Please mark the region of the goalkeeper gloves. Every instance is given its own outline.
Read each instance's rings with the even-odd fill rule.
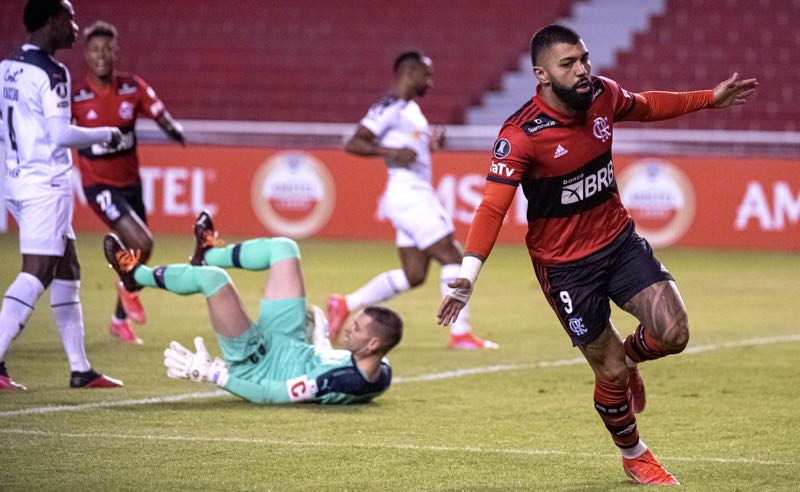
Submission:
[[[329,324],[321,308],[315,305],[312,305],[307,308],[305,321],[306,325],[306,336],[307,342],[311,343],[317,351],[332,349],[331,343],[329,339]]]
[[[227,383],[229,376],[225,362],[217,357],[212,361],[206,348],[202,337],[196,337],[194,341],[197,352],[194,353],[176,341],[172,341],[164,353],[164,364],[167,368],[167,377],[178,379],[189,379],[196,382],[210,382],[222,387]]]

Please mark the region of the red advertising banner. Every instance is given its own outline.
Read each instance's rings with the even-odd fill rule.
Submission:
[[[283,235],[299,238],[308,237],[393,240],[394,232],[379,206],[387,174],[381,160],[352,157],[339,150],[297,150],[204,146],[140,145],[143,185],[150,223],[155,233],[190,233],[192,218],[204,207],[212,210],[227,235]],[[618,155],[613,163],[623,199],[641,231],[656,247],[675,246],[800,250],[800,162],[795,159],[688,157]],[[489,159],[488,152],[442,152],[434,155],[434,185],[443,204],[451,213],[457,226],[456,236],[463,241],[475,209],[480,201]],[[526,229],[526,201],[519,191],[498,240],[522,244]],[[74,221],[77,230],[104,230],[103,224],[90,212],[81,194]]]

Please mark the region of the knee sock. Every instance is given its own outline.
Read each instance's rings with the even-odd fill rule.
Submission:
[[[614,442],[620,449],[632,448],[639,443],[639,438],[635,416],[629,402],[627,384],[619,385],[600,379],[596,377],[594,397],[595,408],[609,431]]]
[[[628,358],[635,363],[639,363],[644,361],[658,359],[670,354],[657,339],[650,335],[648,331],[640,324],[636,329],[634,333],[628,336],[624,342],[625,353]]]
[[[461,268],[461,264],[447,264],[440,267],[440,290],[443,299],[450,291],[450,287],[446,284],[458,278]],[[471,327],[469,323],[469,306],[467,303],[461,310],[456,321],[450,324],[450,333],[453,335],[462,335],[471,332]]]
[[[2,307],[0,307],[0,361],[2,361],[12,341],[20,332],[33,311],[35,303],[44,291],[44,287],[37,277],[22,271],[8,288],[2,301]]]
[[[61,338],[63,346],[67,356],[71,371],[85,372],[91,368],[86,355],[84,343],[84,327],[81,303],[79,293],[80,281],[55,279],[50,287],[51,312]]]
[[[202,293],[207,298],[212,296],[225,286],[231,282],[229,275],[221,268],[214,266],[194,266],[186,264],[174,264],[152,268],[145,265],[139,265],[134,272],[134,278],[138,284],[148,287],[157,287],[179,295],[187,295]]]
[[[300,258],[299,249],[295,241],[287,238],[278,237],[276,238],[262,238],[249,240],[220,248],[212,248],[205,252],[204,259],[207,265],[225,268],[239,268],[252,271],[257,271],[269,269],[271,265],[288,258]]]
[[[348,308],[351,312],[356,311],[366,306],[371,305],[378,304],[388,300],[401,293],[408,291],[411,287],[403,269],[397,269],[380,273],[360,288],[345,297]]]

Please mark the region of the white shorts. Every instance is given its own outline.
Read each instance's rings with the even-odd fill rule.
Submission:
[[[73,212],[73,198],[71,194],[55,193],[38,197],[19,200],[6,199],[6,206],[19,227],[20,254],[54,256],[63,256],[68,238],[75,240],[75,234],[71,225]]]
[[[429,247],[439,240],[454,232],[454,225],[451,217],[439,201],[431,187],[425,184],[407,183],[394,184],[390,183],[384,196],[385,213],[389,218],[397,232],[395,244],[399,247],[414,247],[423,250]]]

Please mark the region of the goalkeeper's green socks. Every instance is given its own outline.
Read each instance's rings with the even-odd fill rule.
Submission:
[[[202,266],[198,267],[187,264],[174,264],[152,268],[145,265],[139,265],[134,272],[134,278],[137,283],[143,286],[160,288],[181,295],[189,295],[202,292],[206,298],[210,297],[232,281],[226,272],[219,268]]]
[[[217,266],[223,268],[239,268],[252,271],[257,271],[269,269],[271,265],[288,258],[300,258],[299,248],[293,240],[287,238],[279,237],[277,238],[265,238],[253,239],[219,248],[212,248],[206,251],[204,257],[205,263],[210,266]]]
[[[269,269],[271,265],[288,258],[300,258],[299,248],[293,240],[286,238],[260,238],[206,251],[204,258],[207,266],[194,266],[186,264],[176,264],[151,268],[145,265],[139,265],[134,272],[134,281],[143,286],[160,288],[181,295],[201,293],[207,298],[215,294],[223,287],[231,282],[230,277],[222,268],[240,268],[253,271]]]

